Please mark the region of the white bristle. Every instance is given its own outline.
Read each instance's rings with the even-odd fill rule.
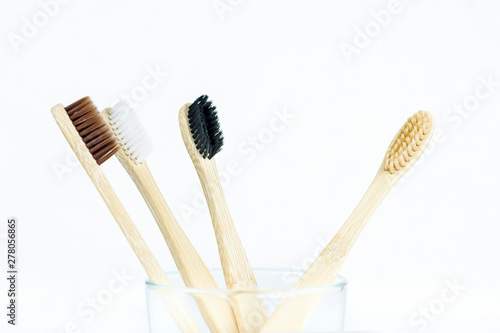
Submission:
[[[136,114],[126,100],[120,99],[109,112],[109,116],[110,124],[119,142],[127,156],[137,163],[143,163],[153,150],[153,144],[147,133]]]

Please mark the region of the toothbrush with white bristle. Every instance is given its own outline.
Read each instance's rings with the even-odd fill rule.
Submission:
[[[147,158],[153,150],[153,143],[134,111],[125,100],[120,100],[116,105],[103,111],[104,117],[118,141],[121,147],[115,155],[134,182],[149,207],[168,246],[177,267],[186,286],[204,289],[220,289],[213,277],[194,247],[182,229],[168,206],[153,177],[146,162]],[[211,332],[237,332],[237,327],[233,312],[229,301],[222,298],[218,298],[209,294],[196,296],[200,311]]]
[[[112,108],[108,110],[110,120],[110,124],[119,142],[123,149],[130,158],[139,164],[146,161],[146,159],[153,151],[153,143],[136,114],[125,99],[121,99]]]

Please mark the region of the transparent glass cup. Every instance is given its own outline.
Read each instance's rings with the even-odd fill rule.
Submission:
[[[215,300],[223,300],[232,303],[237,297],[247,297],[258,298],[270,316],[283,300],[298,302],[303,305],[303,300],[311,301],[314,305],[306,325],[301,332],[334,332],[343,330],[346,302],[346,292],[347,280],[339,275],[332,285],[317,287],[296,289],[292,288],[304,272],[286,269],[254,269],[255,274],[260,290],[248,292],[236,292],[223,289],[217,290],[190,288],[185,287],[179,273],[175,272],[167,273],[172,285],[159,285],[146,280],[146,291],[150,333],[181,332],[174,318],[165,305],[165,297],[182,303],[200,328],[202,332],[210,332],[209,328],[206,323],[200,310],[200,300],[205,301],[209,304]],[[210,270],[216,281],[220,287],[225,286],[223,272],[219,269]]]

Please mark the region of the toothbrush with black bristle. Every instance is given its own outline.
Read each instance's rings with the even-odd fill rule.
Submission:
[[[111,108],[103,110],[103,117],[114,134],[120,146],[115,155],[133,181],[149,207],[166,242],[186,287],[215,290],[220,289],[212,275],[174,216],[156,183],[146,161],[147,158],[153,150],[153,143],[135,112],[126,100],[122,99]],[[227,299],[215,297],[209,293],[195,297],[200,311],[211,332],[237,332],[237,326],[230,303]]]
[[[209,209],[216,237],[221,262],[227,288],[231,290],[254,291],[258,289],[256,280],[232,220],[225,198],[214,158],[217,153],[221,151],[223,144],[223,135],[221,131],[216,108],[206,95],[202,95],[192,103],[185,104],[179,111],[179,120],[182,137],[199,177]],[[258,332],[269,317],[261,301],[255,295],[243,293],[232,297],[233,307],[239,331],[245,333]]]

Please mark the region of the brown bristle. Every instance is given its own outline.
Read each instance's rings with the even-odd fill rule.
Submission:
[[[99,166],[112,156],[120,149],[114,135],[89,97],[87,96],[64,108],[73,124],[80,135],[83,141],[96,161]]]
[[[407,121],[400,130],[388,150],[385,162],[384,169],[392,174],[403,168],[411,162],[413,157],[428,140],[434,126],[434,118],[430,113],[423,111],[419,111],[408,119]]]

